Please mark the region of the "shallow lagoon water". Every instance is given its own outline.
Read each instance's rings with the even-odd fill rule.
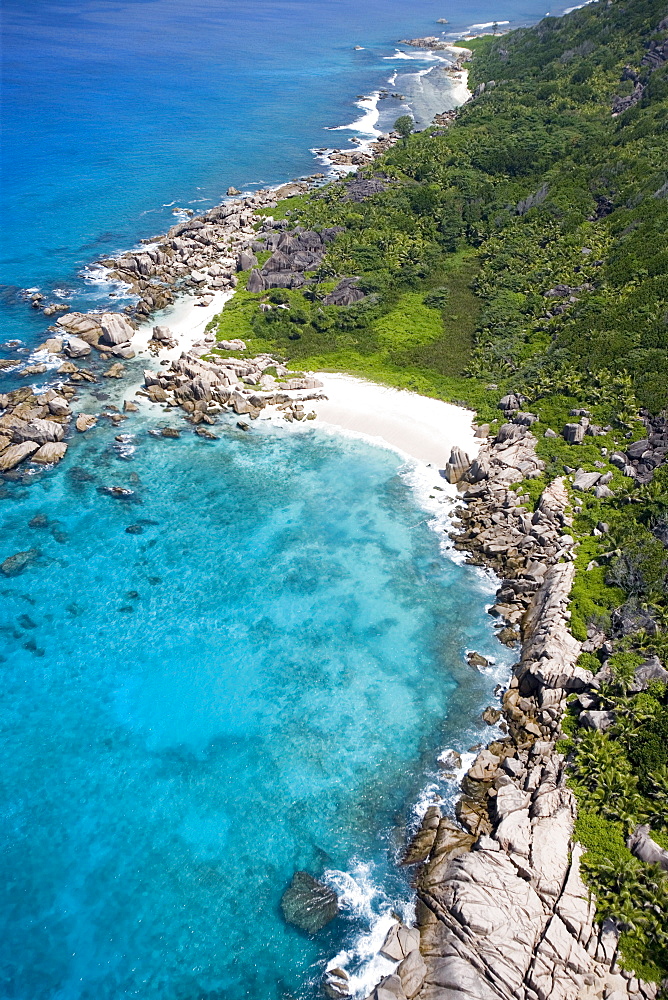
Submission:
[[[408,905],[411,895],[407,879],[394,865],[410,806],[431,778],[439,745],[468,746],[493,683],[464,664],[466,647],[499,654],[484,607],[490,585],[478,571],[443,558],[430,513],[419,507],[398,454],[319,429],[297,435],[272,428],[237,431],[231,421],[211,443],[186,430],[178,441],[149,436],[149,419],[138,413],[122,426],[136,449],[128,461],[107,422],[75,441],[60,468],[29,483],[5,485],[0,503],[2,556],[32,548],[40,552],[20,576],[0,580],[3,611],[3,719],[0,764],[3,785],[2,884],[7,887],[2,936],[3,995],[27,1000],[135,997],[162,999],[310,996],[327,959],[347,947],[352,974],[359,971],[355,945],[381,915]],[[349,905],[342,915],[313,940],[282,922],[279,898],[297,868],[347,884]],[[114,484],[135,490],[127,501],[99,491]],[[45,515],[47,525],[28,527],[34,515]]]

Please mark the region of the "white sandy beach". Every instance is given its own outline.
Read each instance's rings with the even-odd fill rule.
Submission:
[[[453,445],[459,445],[472,459],[477,453],[480,443],[475,437],[472,422],[475,414],[467,409],[413,392],[397,389],[345,374],[316,372],[312,375],[323,383],[324,400],[309,400],[304,406],[317,412],[317,423],[287,424],[272,406],[264,411],[260,420],[268,420],[295,431],[321,425],[362,436],[392,449],[421,464],[443,469]],[[197,300],[193,295],[185,297],[139,328],[133,342],[138,355],[145,355],[148,367],[155,368],[160,361],[177,358],[203,338],[205,327],[231,296],[232,292],[217,292],[211,305],[204,307],[195,304]],[[157,358],[148,352],[148,342],[155,324],[169,326],[178,344],[176,348],[161,350]],[[303,393],[295,392],[296,399]]]
[[[132,342],[133,347],[137,355],[148,353],[148,343],[152,335],[153,327],[157,325],[169,327],[178,343],[176,348],[160,350],[159,360],[167,359],[171,360],[179,357],[182,351],[187,351],[197,342],[203,339],[206,326],[222,309],[224,305],[234,294],[233,290],[215,292],[209,306],[203,306],[196,304],[201,296],[191,295],[180,296],[174,304],[156,314],[138,328]]]
[[[421,463],[443,470],[453,445],[458,445],[471,457],[476,455],[481,442],[474,437],[473,411],[415,393],[389,387],[348,375],[318,372],[314,376],[322,381],[327,399],[310,401],[305,405],[318,413],[318,422],[374,439]]]

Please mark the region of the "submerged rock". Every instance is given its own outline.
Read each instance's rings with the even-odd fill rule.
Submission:
[[[17,553],[5,559],[0,566],[0,571],[6,576],[15,576],[19,574],[32,562],[39,556],[39,549],[34,548],[29,550]]]
[[[313,934],[320,930],[336,917],[339,911],[338,899],[334,891],[303,870],[294,873],[292,882],[281,898],[281,907],[285,920],[309,934]]]
[[[81,467],[75,466],[68,470],[68,474],[73,481],[79,483],[88,482],[92,482],[96,479],[94,475]]]

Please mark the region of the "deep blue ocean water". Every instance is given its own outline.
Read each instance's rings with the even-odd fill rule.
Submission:
[[[394,863],[413,804],[430,789],[449,794],[435,763],[439,747],[466,748],[480,736],[479,709],[490,700],[496,677],[478,675],[463,662],[467,647],[500,657],[485,607],[492,587],[478,571],[450,561],[396,454],[316,428],[297,434],[221,427],[219,441],[153,439],[147,432],[157,415],[141,412],[126,423],[137,450],[120,449],[108,422],[73,440],[59,468],[0,486],[0,558],[33,548],[36,557],[19,577],[1,578],[0,899],[0,996],[18,1000],[239,1000],[244,997],[278,1000],[313,995],[325,961],[344,949],[351,973],[365,974],[369,930],[392,911],[409,912],[411,887]],[[278,182],[319,168],[309,148],[345,141],[350,133],[326,131],[361,117],[354,98],[384,84],[393,73],[406,92],[427,63],[395,55],[398,38],[437,32],[443,16],[453,37],[473,23],[533,21],[545,12],[532,0],[460,3],[336,0],[180,3],[173,0],[5,0],[3,30],[2,334],[29,347],[42,338],[46,320],[17,297],[17,289],[34,286],[81,306],[101,305],[104,293],[81,280],[82,266],[169,226],[174,205],[207,208],[229,187]],[[283,923],[280,896],[298,867],[328,879],[342,892],[343,914],[313,940]],[[133,488],[133,501],[118,501],[98,491],[109,484]],[[389,105],[378,125],[387,128],[398,109]],[[105,384],[86,408],[100,410]],[[7,374],[0,390],[25,383]],[[28,526],[39,513],[47,526]]]

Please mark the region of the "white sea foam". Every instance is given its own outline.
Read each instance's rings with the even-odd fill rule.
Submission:
[[[471,25],[467,30],[467,32],[477,30],[482,30],[493,27],[496,25],[500,26],[509,24],[511,22],[507,20],[498,20],[498,21],[475,24]]]
[[[394,54],[383,57],[386,60],[396,60],[442,62],[448,63],[452,61],[445,55],[440,52],[435,52],[429,49],[421,49],[411,53],[407,53],[397,49]]]
[[[406,900],[389,898],[382,886],[375,882],[373,865],[358,861],[353,863],[350,873],[333,870],[325,872],[323,879],[337,894],[342,911],[361,924],[364,928],[349,947],[332,958],[327,965],[328,969],[339,967],[345,969],[349,976],[349,987],[352,998],[366,997],[380,980],[394,971],[398,964],[378,954],[389,929],[396,920],[395,913],[401,916],[403,922],[414,922],[414,905]]]
[[[596,1],[597,0],[586,0],[583,3],[573,6],[564,9],[563,14],[568,14],[574,11],[582,8]],[[544,16],[548,16],[549,13]]]
[[[369,96],[355,102],[356,106],[365,112],[360,118],[350,124],[338,126],[327,127],[328,131],[349,130],[358,131],[373,136],[378,136],[382,133],[375,127],[378,120],[379,114],[378,104],[379,98],[379,91],[375,91]]]

